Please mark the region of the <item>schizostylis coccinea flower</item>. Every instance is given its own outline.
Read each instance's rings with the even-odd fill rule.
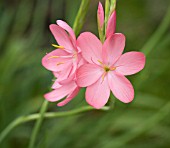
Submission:
[[[132,101],[134,97],[134,90],[132,85],[128,79],[124,76],[135,74],[144,68],[145,62],[145,57],[143,53],[139,52],[128,52],[122,55],[125,45],[125,37],[122,33],[117,33],[112,35],[107,38],[103,45],[99,39],[96,36],[89,32],[85,32],[80,35],[77,41],[79,46],[82,51],[82,56],[88,63],[80,67],[77,72],[77,84],[81,87],[87,87],[85,96],[88,103],[94,107],[98,109],[103,107],[107,102],[109,98],[110,94],[110,89],[115,97],[124,103],[128,103]]]
[[[65,97],[66,95],[66,99],[59,103],[58,102],[58,106],[62,106],[66,104],[75,97],[78,93],[80,89],[75,82],[76,76],[75,76],[77,68],[81,66],[85,62],[81,56],[80,52],[81,52],[77,47],[77,43],[75,34],[71,27],[66,23],[64,21],[58,20],[57,25],[55,24],[50,25],[50,29],[56,40],[59,45],[52,45],[57,48],[53,51],[44,56],[42,60],[42,65],[47,69],[53,72],[54,76],[57,78],[54,83],[52,87],[54,90],[44,95],[45,98],[49,101],[53,102],[58,101]]]

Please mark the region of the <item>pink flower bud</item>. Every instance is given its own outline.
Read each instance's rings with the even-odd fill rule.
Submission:
[[[101,2],[99,2],[97,16],[98,21],[98,25],[101,29],[103,27],[104,23],[104,10],[102,5]]]
[[[106,38],[107,38],[115,33],[116,25],[116,11],[114,11],[109,18],[106,31]]]

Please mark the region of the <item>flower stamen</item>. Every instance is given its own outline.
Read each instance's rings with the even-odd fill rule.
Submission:
[[[100,60],[97,60],[102,66],[103,64]]]
[[[64,48],[63,46],[55,45],[57,44],[52,44],[53,47],[61,49],[65,49]]]
[[[112,70],[112,71],[116,69],[116,67],[113,67],[109,69]]]
[[[58,62],[56,65],[58,66],[62,64],[64,64],[64,62]]]
[[[52,56],[47,59],[58,58],[61,56]]]
[[[102,84],[106,75],[106,71],[104,74],[103,72],[102,79],[101,85]]]

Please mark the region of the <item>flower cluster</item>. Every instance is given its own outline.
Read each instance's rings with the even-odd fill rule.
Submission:
[[[47,69],[53,72],[56,79],[52,87],[53,91],[49,92],[43,96],[49,101],[54,102],[58,101],[65,97],[67,97],[56,105],[61,106],[66,104],[74,98],[82,87],[86,87],[86,91],[85,98],[88,104],[98,109],[102,108],[107,102],[110,96],[110,90],[116,98],[125,103],[131,102],[134,97],[134,90],[132,85],[128,79],[124,76],[135,74],[144,68],[145,62],[145,57],[143,53],[139,52],[129,52],[122,54],[125,46],[125,36],[121,33],[115,33],[116,21],[116,11],[113,11],[109,17],[106,30],[105,40],[103,44],[95,35],[90,32],[81,33],[77,39],[72,28],[68,24],[61,20],[57,20],[57,24],[50,25],[50,29],[58,44],[59,45],[52,45],[57,48],[43,57],[42,61],[42,65]],[[101,3],[99,3],[98,10],[98,24],[102,31],[103,30],[104,22],[104,13],[103,8]]]

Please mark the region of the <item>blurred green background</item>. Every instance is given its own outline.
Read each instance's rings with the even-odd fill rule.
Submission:
[[[166,105],[170,103],[170,27],[148,56],[145,69],[138,74],[128,77],[132,82],[136,90],[135,99],[131,104],[124,104],[116,100],[114,109],[106,112],[100,111],[91,111],[73,116],[45,120],[42,126],[36,142],[36,148],[116,148],[121,144],[123,148],[170,148],[170,107]],[[81,0],[1,0],[0,3],[0,132],[11,122],[16,118],[22,115],[27,115],[38,112],[44,99],[42,95],[48,91],[53,77],[51,73],[41,66],[41,58],[48,52],[54,49],[51,44],[55,42],[48,28],[49,24],[54,23],[58,18],[66,21],[72,26],[80,4]],[[134,50],[139,51],[153,34],[161,22],[170,4],[169,0],[118,0],[117,5],[117,32],[123,32],[126,36],[126,51]],[[21,125],[14,129],[5,139],[0,145],[0,148],[26,148],[30,139],[30,136],[35,122],[33,121]],[[84,26],[82,31],[91,31],[97,35],[96,13],[98,0],[91,0],[89,9]],[[48,111],[61,111],[70,110],[82,106],[87,105],[84,99],[84,91],[83,89],[74,100],[64,107],[58,108],[55,103],[50,103]]]

